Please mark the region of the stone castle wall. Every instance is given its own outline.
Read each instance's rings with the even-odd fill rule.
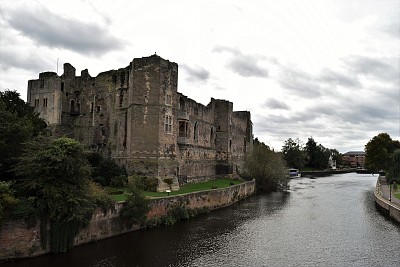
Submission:
[[[127,67],[102,73],[92,78],[87,70],[82,70],[80,76],[76,76],[76,69],[69,63],[64,64],[64,73],[60,76],[52,72],[41,73],[38,80],[28,81],[28,101],[41,115],[45,119],[56,136],[66,135],[75,139],[97,151],[113,158],[126,167],[129,174],[136,174],[158,178],[161,183],[160,191],[166,186],[162,181],[166,178],[171,178],[180,183],[194,182],[220,175],[232,174],[240,170],[247,152],[252,142],[252,128],[250,112],[233,112],[233,104],[229,101],[212,99],[207,106],[200,104],[178,92],[178,65],[155,55],[149,57],[135,58]]]
[[[207,208],[211,210],[216,209],[230,205],[255,193],[255,181],[250,181],[226,188],[204,191],[177,196],[173,196],[151,200],[151,209],[148,214],[148,218],[157,217],[167,216],[168,210],[178,205],[191,209]],[[29,228],[22,219],[17,221],[5,221],[0,227],[0,259],[27,257],[35,256],[48,253],[48,250],[42,249],[40,239],[40,222],[37,222],[35,226]],[[88,226],[81,230],[75,239],[75,245],[88,243],[139,229],[140,227],[136,225],[128,227],[122,222],[118,214],[124,203],[119,203],[115,205],[115,211],[109,211],[105,214],[99,209],[94,213]]]

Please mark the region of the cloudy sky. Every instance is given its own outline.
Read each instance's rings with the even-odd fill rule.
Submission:
[[[92,77],[103,71],[126,67],[132,59],[157,54],[164,58],[179,64],[178,91],[204,105],[208,104],[211,98],[226,99],[233,102],[234,110],[251,110],[255,136],[279,151],[287,138],[298,138],[304,142],[311,136],[325,147],[337,149],[341,152],[364,149],[364,145],[374,136],[381,132],[388,132],[393,139],[400,139],[400,1],[306,0],[289,1],[279,0],[240,0],[236,1],[200,0],[195,1],[181,0],[102,0],[34,1],[0,0],[0,90],[16,89],[26,101],[27,80],[38,78],[38,73],[46,71],[58,71],[61,76],[63,63],[68,62],[77,68],[77,73],[87,68]]]

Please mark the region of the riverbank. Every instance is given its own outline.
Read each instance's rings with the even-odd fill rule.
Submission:
[[[337,174],[342,174],[355,172],[357,170],[354,168],[350,168],[352,169],[335,170],[331,170],[315,171],[301,171],[301,176],[304,177],[312,177],[317,176],[317,177],[330,175]]]
[[[150,210],[147,216],[149,220],[162,217],[168,215],[168,211],[178,206],[183,207],[189,210],[195,210],[204,209],[213,210],[228,206],[255,193],[255,180],[224,188],[191,193],[175,196],[152,199],[150,203]],[[36,225],[29,227],[24,220],[5,221],[1,226],[0,235],[0,259],[23,258],[32,257],[49,253],[49,238],[47,241],[47,248],[42,248],[40,236],[40,222],[36,221]],[[80,245],[119,235],[143,228],[137,225],[128,226],[123,222],[119,216],[119,212],[123,206],[124,202],[115,203],[115,210],[110,210],[105,213],[100,209],[96,210],[92,216],[90,223],[78,233],[74,241],[74,246]]]
[[[374,193],[376,206],[377,206],[380,211],[400,224],[400,199],[397,199],[393,194],[392,196],[389,190],[388,185],[383,182],[382,184],[382,181],[386,179],[381,177],[379,177],[376,184],[376,188]]]

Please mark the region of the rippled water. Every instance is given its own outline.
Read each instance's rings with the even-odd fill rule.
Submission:
[[[369,175],[361,175],[352,173],[314,179],[302,178],[290,181],[291,190],[287,193],[276,193],[265,195],[256,195],[230,207],[169,227],[138,231],[92,244],[78,247],[65,254],[45,256],[6,265],[4,266],[91,266],[95,267],[118,266],[342,266],[373,266],[377,267],[400,266],[400,227],[387,219],[377,212],[374,205],[373,194],[376,177]]]

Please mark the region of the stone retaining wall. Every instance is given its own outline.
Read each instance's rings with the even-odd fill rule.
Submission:
[[[148,214],[148,218],[159,217],[166,216],[169,209],[179,205],[184,206],[189,209],[203,208],[207,208],[211,210],[216,209],[230,205],[255,193],[255,182],[254,180],[226,188],[192,193],[183,195],[152,199],[150,205],[151,208]],[[11,221],[5,221],[2,225],[0,231],[0,259],[29,257],[36,256],[48,253],[48,249],[42,249],[40,241],[40,222],[38,221],[35,226],[29,228],[23,220],[15,220]],[[122,202],[115,205],[115,211],[109,211],[105,214],[99,209],[94,213],[88,226],[81,230],[75,239],[75,246],[126,233],[141,228],[136,225],[129,227],[125,226],[118,215],[124,203]]]
[[[399,224],[400,222],[400,208],[396,205],[383,198],[380,194],[380,192],[377,184],[377,191],[376,189],[374,193],[375,197],[375,202],[382,211],[390,217],[397,221]]]

